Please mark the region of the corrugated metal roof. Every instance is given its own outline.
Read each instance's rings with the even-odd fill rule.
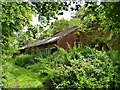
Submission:
[[[40,40],[36,40],[33,44],[33,45],[28,44],[20,48],[20,50],[26,49],[27,48],[39,46],[43,45],[54,42],[67,35],[76,30],[77,30],[77,26],[75,26],[66,30],[64,30],[60,32],[59,33],[54,35],[54,36]]]

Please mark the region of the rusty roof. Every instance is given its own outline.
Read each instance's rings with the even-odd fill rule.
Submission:
[[[72,32],[77,30],[77,26],[75,26],[66,30],[64,30],[56,34],[51,37],[46,38],[41,40],[36,40],[32,45],[28,44],[27,44],[19,49],[22,50],[27,48],[39,46],[43,45],[54,42],[67,35],[71,33]]]

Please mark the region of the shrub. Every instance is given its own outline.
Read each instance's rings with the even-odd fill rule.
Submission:
[[[35,63],[35,62],[34,58],[30,55],[26,54],[22,54],[22,55],[16,57],[15,64],[22,67],[26,67],[31,64]]]
[[[97,88],[102,89],[107,88],[105,89],[112,88],[118,88],[119,86],[119,80],[118,78],[119,74],[117,71],[118,67],[113,64],[114,62],[110,56],[105,52],[95,50],[97,49],[92,49],[88,47],[81,48],[80,46],[77,48],[75,47],[68,52],[67,52],[62,49],[56,54],[52,55],[45,59],[50,60],[51,58],[51,62],[49,62],[49,67],[46,67],[46,70],[45,70],[48,75],[44,82],[44,86],[45,85],[51,89],[89,89],[87,88],[95,89]]]
[[[46,57],[42,57],[41,55],[38,55],[33,57],[29,55],[21,55],[16,58],[16,63],[20,65],[21,66],[29,68],[31,70],[39,75],[43,82],[44,86],[45,87],[51,89],[89,89],[87,88],[94,89],[109,89],[120,88],[120,70],[119,72],[120,66],[120,62],[118,57],[119,53],[120,52],[114,51],[109,51],[107,52],[103,51],[99,51],[95,49],[92,49],[88,47],[83,47],[77,46],[79,47],[74,47],[68,51],[63,50],[65,49],[60,48],[58,52]],[[37,63],[35,63],[34,59],[36,56],[36,59]]]

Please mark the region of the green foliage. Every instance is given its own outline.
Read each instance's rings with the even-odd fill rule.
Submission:
[[[113,50],[109,51],[108,50],[107,54],[112,60],[114,63],[113,64],[114,66],[118,66],[118,71],[120,74],[120,70],[119,72],[120,68],[119,65],[120,67],[120,58],[119,54],[120,56],[120,51],[119,50],[115,51],[111,51]]]
[[[0,67],[0,71],[2,74],[2,87],[7,88],[38,88],[43,87],[42,82],[43,80],[44,87],[51,89],[89,89],[87,88],[96,89],[96,88],[105,89],[112,88],[110,89],[120,88],[120,61],[119,56],[120,52],[116,51],[103,52],[92,49],[88,47],[80,47],[71,49],[67,52],[62,49],[59,49],[59,52],[55,53],[52,55],[45,58],[37,55],[35,56],[24,54],[13,58],[13,53],[17,50],[19,46],[25,44],[34,39],[41,39],[45,37],[49,37],[65,29],[75,26],[79,26],[80,31],[87,32],[97,31],[95,32],[102,31],[110,31],[110,35],[101,38],[97,34],[93,35],[93,39],[104,42],[109,42],[113,38],[112,44],[113,44],[117,51],[119,43],[115,44],[119,38],[119,26],[120,28],[119,19],[119,3],[103,3],[98,6],[93,3],[88,6],[83,8],[78,12],[77,17],[70,20],[71,21],[62,20],[58,20],[52,23],[49,30],[44,30],[40,27],[34,27],[29,25],[33,11],[39,14],[39,18],[43,24],[48,24],[50,19],[55,18],[57,13],[58,15],[58,10],[66,9],[63,3],[53,2],[54,3],[48,2],[32,2],[32,4],[28,4],[28,2],[2,2],[2,35],[3,39],[1,44],[3,49],[2,50],[2,67]],[[24,26],[28,26],[30,30],[25,33],[22,32],[22,29]],[[18,32],[18,36],[17,40],[20,41],[16,43],[16,37],[14,31]],[[24,68],[30,69],[30,71]],[[42,80],[40,79],[38,78],[42,78]]]
[[[1,19],[2,23],[2,27],[3,26],[2,30],[2,34],[6,36],[11,35],[12,32],[13,34],[13,30],[18,31],[19,31],[24,27],[22,26],[27,26],[29,23],[32,17],[32,15],[31,17],[32,11],[28,4],[29,3],[17,2],[2,2],[2,21]]]
[[[19,33],[18,36],[21,33],[18,32],[22,31],[23,27],[29,25],[30,20],[31,21],[33,12],[29,6],[29,4],[25,2],[4,2],[0,3],[2,4],[2,16],[1,20],[2,28],[2,38],[1,42],[3,54],[7,54],[5,55],[13,57],[12,56],[15,51],[17,51],[19,44],[16,39],[17,39],[15,34],[13,33],[15,32]]]
[[[114,2],[116,3],[101,3],[99,6],[94,3],[87,4],[87,6],[80,9],[80,11],[78,11],[77,16],[77,18],[80,18],[82,22],[81,23],[79,26],[80,30],[81,31],[85,33],[93,32],[94,33],[93,37],[93,41],[97,40],[107,43],[111,42],[111,44],[114,44],[110,41],[114,38],[118,38],[116,37],[120,34],[118,34],[120,30],[118,27],[120,27],[119,20],[119,9],[120,11],[119,5],[120,3],[118,3]],[[104,34],[107,33],[109,34]],[[117,45],[119,45],[118,43]]]
[[[61,48],[60,47],[59,52],[55,53],[52,55],[45,58],[39,57],[37,57],[39,63],[33,64],[35,65],[30,65],[29,68],[30,69],[33,71],[34,71],[39,74],[39,75],[44,77],[43,82],[44,86],[49,88],[50,89],[89,89],[87,88],[95,89],[97,88],[102,89],[107,88],[105,89],[112,88],[119,88],[120,82],[119,77],[120,73],[119,70],[119,66],[120,62],[117,56],[118,54],[118,52],[112,51],[106,53],[106,52],[97,51],[96,49],[92,49],[88,47],[79,47],[81,46],[77,47],[79,48],[75,47],[74,48],[69,50],[68,52]]]
[[[93,49],[87,48],[80,51],[80,48],[77,48],[77,51],[76,49],[67,53],[64,51],[63,51],[58,55],[57,54],[56,58],[54,57],[55,62],[54,66],[50,68],[49,67],[47,72],[48,74],[51,82],[52,80],[53,84],[50,84],[50,87],[57,88],[55,89],[62,88],[71,89],[82,88],[80,89],[91,88],[93,89],[98,88],[115,88],[117,83],[117,78],[116,67],[113,66],[112,63],[111,59],[107,56],[105,52],[103,52],[103,53]],[[60,58],[58,60],[57,56],[58,57]],[[62,56],[59,56],[60,55]],[[47,81],[48,83],[48,80]]]
[[[99,6],[94,3],[87,4],[89,5],[85,7],[80,9],[81,10],[77,13],[77,17],[82,18],[80,19],[84,20],[82,21],[88,25],[89,23],[90,25],[94,23],[93,22],[93,21],[97,21],[93,24],[97,23],[98,23],[99,30],[100,29],[104,30],[102,31],[106,30],[109,31],[116,32],[117,28],[118,30],[119,28],[118,29],[119,25],[115,25],[119,23],[119,18],[118,20],[119,16],[119,10],[120,12],[119,5],[120,3],[115,2],[113,3],[101,3]],[[109,25],[108,23],[109,21]]]
[[[26,54],[22,54],[22,55],[16,57],[15,64],[22,67],[26,67],[31,64],[34,64],[35,62],[34,58],[30,55]]]

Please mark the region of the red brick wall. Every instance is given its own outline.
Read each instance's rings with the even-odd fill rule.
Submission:
[[[58,39],[57,45],[62,48],[66,50],[70,49],[68,48],[68,44],[72,47],[73,47],[75,42],[78,40],[78,36],[76,32],[76,31],[73,32],[65,36],[59,40]]]

